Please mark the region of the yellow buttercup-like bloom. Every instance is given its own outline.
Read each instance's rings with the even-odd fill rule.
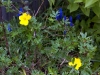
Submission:
[[[26,26],[29,24],[29,20],[31,19],[31,15],[26,13],[23,13],[20,17],[19,15],[20,24]]]
[[[82,66],[81,59],[80,58],[76,58],[75,57],[74,62],[70,62],[68,63],[70,67],[71,66],[75,66],[76,71],[77,70]]]

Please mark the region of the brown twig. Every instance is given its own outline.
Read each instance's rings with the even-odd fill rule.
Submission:
[[[5,44],[8,51],[8,54],[10,54],[9,49],[8,41],[6,36],[6,32],[3,22],[2,23],[2,24],[4,35]]]
[[[43,0],[37,11],[34,16],[36,17],[43,4],[44,2],[44,0]]]
[[[60,66],[64,64],[65,62],[68,63],[68,60],[64,59],[63,60],[60,65]]]
[[[12,5],[15,9],[15,10],[19,11],[17,7],[16,9],[16,6],[12,4]]]

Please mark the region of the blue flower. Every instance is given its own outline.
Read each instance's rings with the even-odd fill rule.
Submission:
[[[64,23],[67,27],[68,24],[66,23],[66,19],[69,19],[65,16],[63,17],[64,21]]]
[[[67,19],[65,15],[63,18],[64,18],[64,21]]]
[[[63,32],[63,35],[66,35],[67,31],[65,29]]]
[[[23,8],[19,8],[19,13],[17,15],[18,17],[22,14],[23,10]]]
[[[73,19],[71,15],[69,18],[70,26],[71,26],[75,25],[73,23]]]
[[[71,21],[70,24],[71,27],[74,26],[74,25]]]
[[[10,25],[10,22],[7,26],[7,29],[10,33],[12,30],[12,29]]]
[[[76,19],[79,20],[80,20],[80,14],[77,14]]]
[[[70,23],[71,22],[73,22],[73,19],[71,15],[69,18]]]
[[[63,16],[63,13],[62,8],[59,8],[58,13],[56,16],[56,18],[58,21],[62,20]]]

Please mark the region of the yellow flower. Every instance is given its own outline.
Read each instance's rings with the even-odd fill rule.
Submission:
[[[70,67],[71,66],[75,66],[76,71],[77,70],[82,66],[81,59],[80,58],[76,58],[75,57],[74,62],[70,62],[68,63]]]
[[[24,13],[20,16],[19,15],[20,24],[26,26],[28,25],[29,21],[31,18],[30,14]]]

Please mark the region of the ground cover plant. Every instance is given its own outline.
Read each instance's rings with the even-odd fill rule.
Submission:
[[[0,6],[4,6],[6,8],[7,12],[13,12],[16,14],[12,19],[8,21],[6,19],[4,22],[3,18],[0,24],[0,75],[100,75],[100,46],[100,30],[99,32],[100,25],[99,27],[100,21],[100,12],[99,14],[100,8],[100,1],[98,0],[48,0],[49,2],[49,7],[43,10],[41,10],[42,4],[43,4],[45,0],[41,0],[40,6],[39,6],[37,11],[35,12],[30,8],[28,4],[29,2],[23,0],[19,2],[14,3],[10,0],[2,0]]]

